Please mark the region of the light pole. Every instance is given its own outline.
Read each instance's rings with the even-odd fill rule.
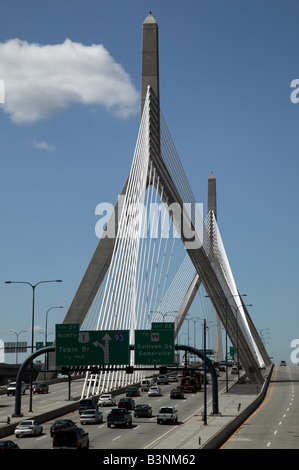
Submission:
[[[32,292],[33,296],[32,301],[32,332],[31,343],[32,341],[31,348],[31,352],[33,355],[34,349],[34,324],[35,302],[35,290],[38,285],[43,283],[58,282],[62,282],[62,280],[48,280],[44,281],[40,281],[34,285],[28,282],[24,281],[5,281],[6,284],[26,284],[32,287]],[[31,361],[30,382],[30,397],[29,412],[32,412],[32,389],[33,367],[33,362]]]
[[[198,319],[199,321],[199,318],[198,317],[192,318],[185,317],[185,319],[188,323],[188,346],[190,346],[190,342],[189,329],[189,322],[192,321],[193,321],[194,325],[194,330],[195,328],[195,324]],[[188,355],[189,354],[185,354],[186,362],[187,364]],[[195,331],[194,333],[194,342],[195,340]],[[195,345],[194,346],[195,348]]]
[[[50,310],[54,309],[63,308],[62,306],[57,306],[59,307],[52,307],[47,310],[46,315],[45,332],[45,348],[47,345],[47,337],[48,335],[47,330],[48,314]],[[48,353],[46,353],[46,355],[45,368],[48,369]],[[46,371],[44,376],[45,378],[46,376]]]
[[[163,319],[163,324],[165,321],[165,317],[171,314],[173,315],[177,313],[177,311],[168,311],[164,313],[158,310],[150,310],[150,313],[158,313],[162,315]]]
[[[204,425],[208,424],[207,423],[207,401],[206,378],[206,319],[204,319],[203,321],[204,323],[204,327],[203,325],[204,331]]]
[[[17,338],[16,356],[16,364],[18,364],[18,346],[19,342],[18,338],[21,333],[25,332],[27,331],[23,330],[18,333],[14,330],[8,330],[9,333],[13,333],[16,334]]]
[[[227,358],[228,354],[228,335],[227,331],[228,315],[227,306],[228,308],[228,301],[230,298],[237,297],[243,297],[248,295],[246,294],[236,294],[228,297],[215,296],[211,296],[207,295],[204,297],[211,298],[221,298],[225,300],[225,321],[226,341],[226,350],[225,354],[226,374],[226,392],[228,392],[228,362]]]
[[[240,378],[239,369],[239,352],[238,335],[239,326],[238,323],[238,311],[239,307],[236,307],[230,304],[230,307],[234,308],[236,317],[236,340],[237,356],[237,360],[238,378],[238,382]],[[252,306],[254,306],[251,304],[246,304],[245,307]]]

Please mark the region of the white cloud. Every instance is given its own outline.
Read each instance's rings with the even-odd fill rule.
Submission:
[[[133,113],[138,112],[139,96],[128,75],[121,65],[116,63],[107,50],[101,45],[85,46],[67,39],[62,44],[52,45],[29,44],[28,42],[17,39],[12,39],[0,44],[0,77],[5,84],[5,102],[2,109],[9,114],[14,123],[32,123],[61,110],[71,103],[80,103],[86,105],[99,105],[123,118],[127,117]]]
[[[47,143],[48,142],[42,141],[38,141],[34,140],[32,143],[33,147],[37,148],[38,149],[50,151],[54,151],[55,150],[55,146]]]

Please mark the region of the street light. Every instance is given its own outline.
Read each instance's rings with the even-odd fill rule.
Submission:
[[[31,286],[33,295],[32,306],[32,335],[31,342],[32,340],[31,348],[31,352],[33,355],[34,349],[34,316],[35,310],[34,312],[35,306],[35,289],[38,285],[43,283],[58,282],[62,282],[62,280],[48,280],[44,281],[39,281],[37,284],[33,285],[31,283],[24,281],[5,281],[6,284],[26,284],[30,286]],[[29,412],[32,412],[32,390],[33,362],[31,361],[30,383],[30,397]]]
[[[18,338],[21,333],[26,332],[26,330],[23,330],[17,333],[15,330],[8,330],[9,333],[13,333],[16,334],[17,338],[16,356],[16,364],[18,364],[18,345],[19,343]]]
[[[226,340],[226,351],[225,355],[226,373],[226,392],[228,392],[228,363],[227,359],[228,351],[228,339],[227,328],[228,314],[227,309],[228,305],[228,301],[230,298],[237,297],[243,297],[248,295],[246,294],[237,294],[227,297],[215,296],[211,296],[207,295],[204,297],[209,298],[220,298],[224,299],[226,303],[225,305],[226,311],[225,310],[226,316],[225,320]]]
[[[199,320],[199,317],[189,318],[186,316],[184,320],[186,320],[188,323],[188,346],[190,346],[189,328],[189,322],[192,321],[193,321],[194,324],[196,321],[197,320]],[[185,365],[187,365],[188,358],[189,358],[188,354],[185,353]],[[194,334],[194,339],[195,337],[195,332]],[[194,330],[195,328],[195,324],[194,325]],[[194,346],[195,348],[195,345]]]
[[[238,311],[239,307],[236,307],[230,304],[230,307],[234,308],[236,317],[236,339],[237,355],[237,359],[238,377],[238,382],[240,377],[239,370],[239,353],[238,336],[238,332],[239,328],[238,321]],[[244,306],[246,307],[250,306],[254,306],[251,304],[245,304]]]
[[[50,310],[54,309],[63,308],[62,306],[57,306],[59,307],[52,307],[47,310],[46,315],[45,332],[45,348],[47,345],[47,337],[48,335],[47,330],[48,314]],[[48,369],[48,353],[46,353],[46,355],[45,368]],[[46,377],[46,375],[43,376]]]

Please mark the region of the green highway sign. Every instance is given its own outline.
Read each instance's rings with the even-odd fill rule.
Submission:
[[[56,366],[101,365],[128,365],[130,361],[129,334],[129,330],[108,330],[102,331],[98,330],[80,331],[78,324],[62,324],[56,326]]]
[[[135,365],[174,365],[174,328],[165,328],[161,322],[162,328],[160,329],[155,327],[150,330],[135,330]]]
[[[153,322],[151,325],[151,329],[153,330],[160,329],[170,330],[174,330],[174,322]]]

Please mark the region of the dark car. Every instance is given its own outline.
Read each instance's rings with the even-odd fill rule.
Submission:
[[[98,409],[98,401],[94,398],[88,398],[84,399],[81,399],[79,405],[79,414],[81,414],[84,410],[91,409]]]
[[[0,440],[0,450],[3,449],[19,449],[19,446],[17,444],[10,440]]]
[[[126,397],[135,397],[140,396],[140,392],[138,388],[136,387],[128,387],[127,391],[126,392]]]
[[[118,406],[118,408],[126,408],[128,410],[133,410],[135,407],[135,402],[132,398],[128,397],[124,398],[119,399]]]
[[[68,419],[58,419],[60,420],[56,420],[50,428],[50,433],[51,437],[53,437],[55,433],[59,430],[63,428],[76,427],[76,425],[72,420]]]
[[[85,432],[82,428],[74,427],[67,428],[63,428],[55,432],[53,439],[53,448],[73,448],[82,449],[82,448],[89,449],[89,434]]]
[[[138,404],[135,406],[134,413],[134,417],[144,417],[142,416],[151,417],[152,415],[152,407],[148,404]]]
[[[172,399],[177,398],[184,398],[184,393],[182,389],[178,388],[171,390],[170,394],[170,398]]]
[[[35,383],[33,386],[33,394],[35,394],[48,393],[49,389],[49,386],[45,383]]]

